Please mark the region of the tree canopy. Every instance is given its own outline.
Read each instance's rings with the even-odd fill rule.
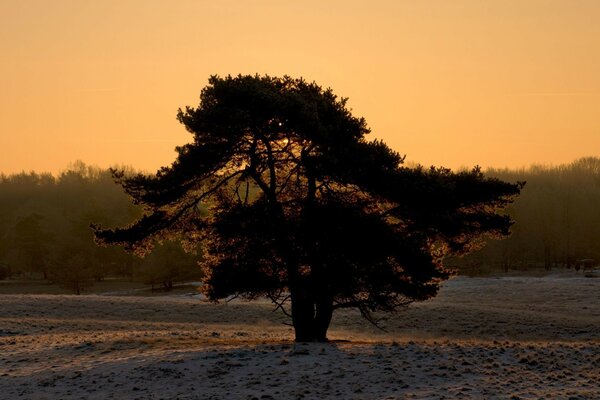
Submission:
[[[352,115],[345,98],[338,98],[332,91],[301,79],[242,75],[234,77],[212,76],[201,93],[199,107],[179,110],[178,119],[193,136],[193,142],[177,148],[178,156],[171,166],[161,168],[155,175],[126,176],[117,170],[114,175],[134,201],[144,207],[145,215],[126,228],[106,229],[95,225],[96,239],[102,243],[120,244],[142,254],[157,240],[183,235],[191,245],[202,240],[207,251],[201,263],[207,275],[203,291],[214,300],[237,294],[248,297],[267,296],[280,305],[287,299],[291,299],[291,314],[297,341],[325,340],[333,309],[356,306],[369,321],[373,311],[391,311],[416,300],[423,300],[436,295],[440,283],[450,275],[442,263],[445,256],[464,254],[478,245],[484,235],[500,237],[509,235],[510,218],[498,212],[514,200],[523,185],[484,177],[479,169],[456,173],[444,168],[404,167],[404,157],[380,141],[366,139],[370,131],[365,120]]]

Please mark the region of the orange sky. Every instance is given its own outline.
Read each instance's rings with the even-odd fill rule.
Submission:
[[[427,165],[516,167],[534,163],[559,164],[587,155],[600,156],[600,0],[371,0],[235,1],[89,0],[0,0],[0,172],[9,173],[25,170],[58,172],[76,159],[104,167],[118,163],[152,171],[173,161],[175,146],[188,142],[191,136],[174,120],[178,106],[197,105],[199,92],[211,74],[263,73],[301,77],[332,87],[337,94],[348,98],[354,113],[366,118],[376,137],[381,138],[412,161]]]

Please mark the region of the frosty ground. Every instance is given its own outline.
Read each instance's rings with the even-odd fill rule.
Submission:
[[[522,276],[477,278],[459,277],[445,283],[437,299],[413,305],[401,313],[388,316],[384,322],[385,332],[374,329],[354,311],[337,312],[329,332],[330,344],[293,344],[293,331],[282,314],[272,312],[273,306],[266,301],[213,304],[188,295],[152,297],[114,295],[0,295],[0,399],[283,399],[402,399],[503,398],[600,399],[600,278],[585,278],[583,274],[565,273],[535,278]]]

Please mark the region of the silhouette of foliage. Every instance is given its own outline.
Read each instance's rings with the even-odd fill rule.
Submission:
[[[179,110],[178,119],[193,136],[193,142],[177,148],[178,156],[171,166],[161,168],[155,176],[137,175],[130,178],[115,170],[115,176],[135,202],[145,208],[145,215],[130,226],[113,230],[96,227],[96,238],[103,243],[116,243],[141,253],[150,249],[155,241],[183,234],[191,242],[203,240],[208,250],[203,263],[207,279],[203,290],[212,300],[238,294],[247,297],[268,296],[284,310],[284,300],[291,299],[291,314],[297,341],[325,340],[333,310],[355,306],[371,322],[373,311],[392,311],[415,300],[422,300],[435,296],[440,282],[451,275],[442,265],[444,256],[463,254],[477,246],[483,234],[498,237],[508,235],[511,219],[496,212],[510,203],[523,186],[484,177],[478,168],[468,172],[455,173],[443,168],[407,168],[402,166],[404,158],[380,141],[366,139],[369,130],[364,119],[354,117],[347,107],[347,99],[337,97],[332,91],[300,79],[242,75],[235,77],[210,77],[208,85],[202,90],[198,107]]]

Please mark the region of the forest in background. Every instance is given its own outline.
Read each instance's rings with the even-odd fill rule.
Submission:
[[[579,268],[582,260],[589,260],[595,264],[600,258],[600,157],[585,157],[568,164],[553,166],[536,165],[521,169],[488,169],[486,175],[509,181],[527,181],[524,189],[513,205],[508,208],[508,212],[515,220],[510,238],[498,241],[491,240],[480,250],[470,254],[461,260],[455,260],[457,265],[465,271],[475,273],[490,271],[524,270],[534,268]]]
[[[58,284],[78,293],[95,282],[113,278],[142,282],[154,286],[170,289],[175,283],[201,279],[197,262],[198,254],[185,253],[178,242],[168,242],[156,245],[152,253],[143,259],[125,252],[121,247],[111,246],[100,247],[94,243],[90,222],[98,223],[108,227],[128,225],[142,214],[142,210],[134,205],[119,185],[114,182],[110,170],[89,166],[79,161],[55,177],[50,174],[34,172],[0,176],[0,279],[42,279]],[[133,169],[120,167],[130,173],[134,173]]]
[[[95,282],[107,279],[126,279],[168,289],[178,282],[201,279],[201,273],[197,263],[202,251],[186,253],[178,242],[158,243],[150,255],[140,258],[114,246],[100,247],[94,243],[89,225],[93,222],[108,227],[127,225],[142,214],[142,210],[133,204],[119,185],[114,182],[110,171],[77,162],[57,176],[34,172],[0,176],[0,279],[41,279],[64,286],[77,294]],[[600,157],[586,157],[561,166],[534,166],[517,170],[505,169],[491,169],[486,171],[487,175],[511,182],[526,181],[526,185],[521,195],[508,210],[516,222],[508,239],[498,241],[490,240],[479,250],[461,259],[448,260],[448,265],[457,267],[467,273],[475,273],[543,268],[547,269],[572,267],[581,259],[600,260]],[[133,174],[133,169],[120,167]]]

